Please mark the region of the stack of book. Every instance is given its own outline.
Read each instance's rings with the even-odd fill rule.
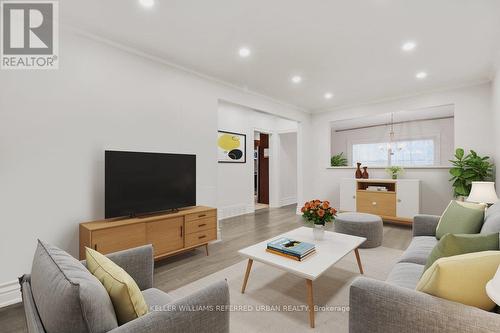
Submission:
[[[288,238],[279,238],[279,239],[272,241],[268,243],[266,251],[275,254],[291,259],[299,261],[303,261],[315,253],[315,245],[310,243],[302,242]]]

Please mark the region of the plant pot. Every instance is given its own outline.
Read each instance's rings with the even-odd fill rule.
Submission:
[[[325,227],[322,225],[314,225],[313,232],[313,236],[314,240],[323,240],[325,232]]]

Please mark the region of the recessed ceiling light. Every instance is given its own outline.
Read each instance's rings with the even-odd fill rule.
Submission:
[[[333,94],[329,92],[328,92],[324,94],[324,98],[327,99],[331,99],[333,96]]]
[[[240,48],[238,52],[240,57],[244,58],[248,57],[251,53],[250,49],[246,48],[247,47],[244,47]]]
[[[420,79],[424,79],[429,75],[426,72],[422,71],[420,72],[418,72],[415,76],[416,78],[422,80]]]
[[[408,41],[404,43],[401,48],[403,51],[408,52],[413,51],[416,47],[417,46],[416,42],[412,41]]]
[[[143,6],[148,8],[152,7],[155,3],[155,0],[139,0],[139,3]]]
[[[302,81],[302,77],[297,75],[296,75],[292,77],[291,80],[292,82],[297,84],[301,82]]]

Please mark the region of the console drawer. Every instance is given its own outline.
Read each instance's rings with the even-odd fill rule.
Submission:
[[[216,240],[217,236],[217,232],[216,228],[215,228],[207,230],[201,231],[195,233],[187,234],[185,236],[185,247],[189,247],[194,246],[199,244],[203,244],[213,240]]]
[[[198,213],[188,214],[185,216],[185,220],[186,222],[196,220],[212,217],[215,217],[216,219],[217,212],[214,208],[213,210],[209,210],[200,212]]]
[[[197,232],[216,228],[217,226],[217,222],[215,217],[207,217],[209,218],[205,218],[196,220],[186,221],[185,224],[185,228],[186,234],[189,234]]]
[[[357,190],[357,199],[356,204],[358,212],[368,213],[383,216],[396,216],[396,194],[393,192],[376,192]]]

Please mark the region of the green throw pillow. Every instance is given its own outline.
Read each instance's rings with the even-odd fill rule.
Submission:
[[[457,234],[475,234],[480,232],[484,220],[485,204],[477,204],[465,202],[451,201],[440,219],[436,229],[436,237],[438,240],[446,234],[448,233]]]
[[[441,258],[475,252],[479,252],[491,250],[499,250],[499,233],[492,233],[490,234],[447,234],[441,238],[441,240],[436,244],[428,258],[424,269],[424,273],[437,259]]]

